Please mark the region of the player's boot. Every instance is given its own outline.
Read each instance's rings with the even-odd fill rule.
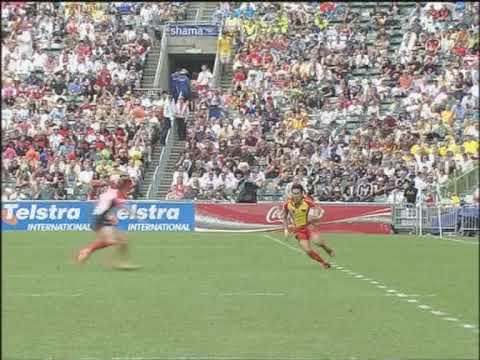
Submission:
[[[325,261],[322,263],[321,262],[322,267],[326,269],[330,269],[331,268],[331,264]]]
[[[77,259],[76,259],[78,263],[82,263],[86,261],[90,255],[90,253],[91,253],[89,249],[82,249],[77,256]]]

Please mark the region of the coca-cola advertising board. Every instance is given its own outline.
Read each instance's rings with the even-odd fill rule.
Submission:
[[[282,203],[234,204],[195,203],[195,227],[197,231],[255,232],[260,231],[272,231],[282,229]],[[349,232],[379,234],[392,234],[391,217],[391,207],[387,204],[329,204],[320,204],[325,211],[324,215],[319,226],[320,230],[326,232]]]

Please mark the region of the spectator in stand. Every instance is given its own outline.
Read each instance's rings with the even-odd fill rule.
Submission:
[[[181,95],[180,95],[175,105],[175,120],[177,128],[177,135],[180,141],[186,141],[186,122],[189,115],[189,104],[187,100]]]
[[[196,88],[199,93],[202,93],[210,88],[213,77],[213,75],[207,65],[202,65],[201,67],[201,71],[198,75],[196,82]]]

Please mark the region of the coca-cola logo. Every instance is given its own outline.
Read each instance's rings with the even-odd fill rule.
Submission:
[[[282,222],[282,207],[280,206],[275,206],[271,208],[270,208],[268,212],[267,211],[266,219],[267,223],[275,223]]]
[[[271,208],[270,208],[266,216],[266,222],[269,223],[276,223],[283,222],[283,213],[282,206],[275,206]],[[313,218],[319,217],[320,215],[320,209],[312,208],[311,207],[309,216]]]

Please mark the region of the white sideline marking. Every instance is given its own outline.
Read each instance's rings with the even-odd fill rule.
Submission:
[[[268,292],[248,293],[237,292],[235,293],[223,293],[219,295],[224,296],[283,296],[286,294],[284,293],[273,293]]]
[[[216,294],[205,292],[203,292],[199,295],[206,296],[256,296],[282,296],[286,295],[285,293],[267,292],[236,292],[224,293]]]
[[[154,357],[113,357],[112,360],[252,360],[252,357],[226,356],[218,356],[182,356],[166,357],[162,356]],[[266,357],[258,358],[260,357],[255,357],[256,360],[275,360],[279,359],[286,360],[316,360],[319,358],[303,357],[287,357],[280,355],[275,357]],[[83,357],[79,360],[100,360],[99,358]],[[355,358],[351,358],[351,360],[355,360]]]
[[[35,278],[54,277],[64,277],[64,275],[56,274],[48,274],[50,275],[44,274],[40,275],[36,274],[6,274],[5,277],[16,278]]]
[[[199,246],[185,245],[184,246],[180,245],[137,245],[133,242],[132,248],[145,249],[166,249],[170,248],[175,249],[199,249]],[[233,246],[223,245],[205,245],[200,248],[211,249],[231,249]],[[47,249],[65,249],[65,246],[58,246],[52,245],[48,246],[42,246],[42,248]],[[20,248],[31,249],[31,246],[19,245],[8,245],[9,248]]]
[[[431,307],[427,305],[425,305],[421,304],[423,305],[418,305],[418,308],[425,309],[430,309]]]
[[[278,239],[268,235],[264,235],[264,237],[266,237],[286,247],[291,249],[292,250],[303,254],[303,251],[286,243],[285,243]]]
[[[472,241],[457,239],[448,238],[446,237],[440,238],[432,236],[428,236],[424,238],[426,238],[434,240],[445,241],[449,241],[461,243],[465,243],[475,245],[479,245],[480,243],[480,242],[476,241]]]
[[[77,297],[83,295],[80,293],[69,294],[53,293],[11,293],[11,295],[21,296],[32,297]]]
[[[273,237],[267,235],[263,235],[266,237],[287,247],[295,251],[300,252],[299,249],[290,246]],[[473,329],[475,333],[479,332],[478,325],[464,324],[461,326],[468,329]],[[447,313],[440,311],[431,310],[430,313],[439,316],[448,315]],[[386,290],[386,296],[394,296],[397,291],[392,289],[388,289],[390,290]],[[354,273],[347,269],[346,272],[353,276],[357,278],[363,278],[363,275]],[[408,295],[401,293],[395,295],[402,297],[417,297],[422,296],[417,294],[413,295]],[[444,317],[444,319],[452,322],[459,321],[458,319],[450,317]],[[423,309],[430,309],[431,307],[427,305],[418,305],[418,308]],[[418,300],[414,299],[408,299],[404,299],[409,303],[418,303]],[[381,285],[376,285],[377,288],[384,289],[388,287]],[[380,284],[375,281],[371,281],[371,284]],[[426,296],[436,296],[435,294],[425,295]],[[456,241],[467,242],[462,240],[456,240]],[[455,239],[446,239],[449,240],[453,240]],[[346,270],[342,268],[342,271]],[[470,241],[466,243],[471,243]]]
[[[376,281],[371,281],[371,284],[375,284],[375,285],[380,283]]]

